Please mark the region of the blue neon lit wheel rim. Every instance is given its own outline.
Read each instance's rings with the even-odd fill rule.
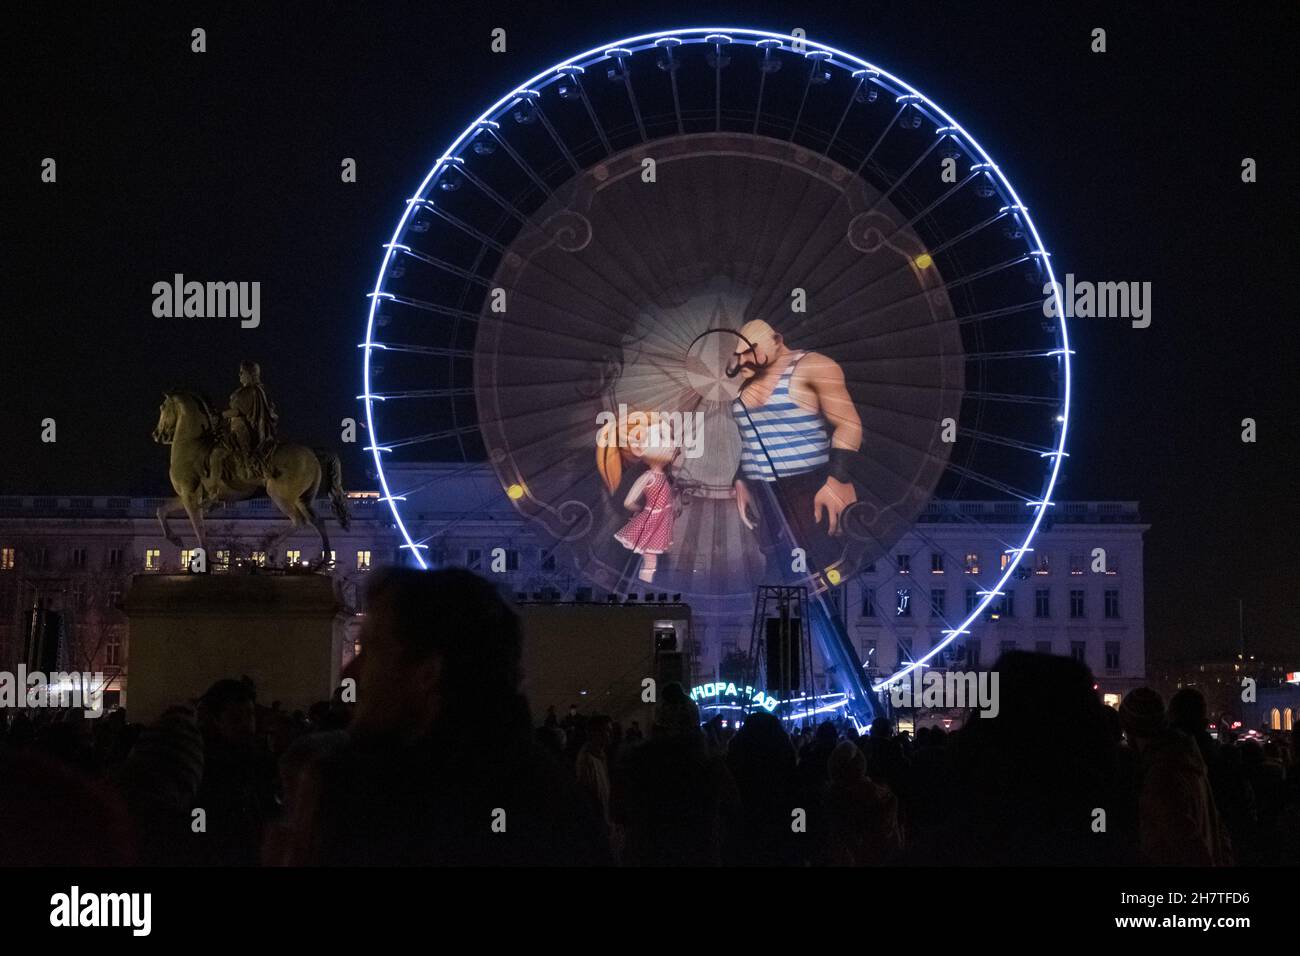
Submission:
[[[590,70],[594,77],[601,69],[649,51],[672,49],[683,54],[698,44],[721,56],[724,48],[765,47],[790,57],[793,44],[803,43],[802,57],[813,69],[844,70],[861,84],[894,96],[901,114],[910,108],[936,126],[935,135],[951,141],[979,162],[973,164],[1007,202],[1001,211],[1024,230],[1025,258],[1045,284],[1056,282],[1050,259],[1028,209],[985,150],[955,120],[915,88],[873,64],[820,42],[765,31],[728,27],[699,27],[657,32],[615,41],[576,55],[550,67],[516,87],[482,113],[454,139],[411,196],[385,249],[370,299],[363,353],[363,400],[370,445],[383,500],[388,502],[404,546],[420,566],[427,566],[424,542],[414,539],[401,510],[401,489],[392,488],[383,460],[402,447],[417,444],[429,436],[398,436],[381,434],[383,391],[374,385],[377,357],[391,348],[377,332],[382,308],[401,301],[401,294],[389,291],[402,260],[416,253],[404,241],[418,212],[431,206],[430,198],[451,169],[470,170],[473,159],[469,149],[488,124],[497,125],[523,102],[543,96],[549,88]],[[872,684],[877,691],[924,664],[959,637],[969,633],[1018,569],[1050,506],[1063,459],[1070,412],[1070,355],[1068,333],[1062,316],[1050,320],[1056,346],[1034,357],[1054,357],[1059,374],[1059,391],[1052,409],[1056,420],[1054,440],[1039,452],[1045,466],[1039,491],[1030,498],[1020,497],[1033,515],[1022,540],[1006,550],[1010,558],[994,584],[982,590],[977,605],[962,616],[928,652]],[[437,436],[460,438],[475,431],[474,425],[457,423]]]

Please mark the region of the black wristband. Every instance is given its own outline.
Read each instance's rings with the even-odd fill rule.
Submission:
[[[852,483],[852,477],[850,471],[850,465],[858,453],[849,449],[837,448],[831,448],[829,454],[829,476],[841,482]]]

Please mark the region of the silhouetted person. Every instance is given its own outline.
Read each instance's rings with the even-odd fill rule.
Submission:
[[[578,751],[575,762],[575,775],[580,788],[589,798],[599,814],[603,825],[608,829],[611,823],[610,808],[610,778],[608,764],[608,750],[611,739],[611,719],[605,715],[591,716],[586,725],[587,740]]]
[[[134,823],[140,863],[147,865],[192,865],[208,858],[203,845],[208,833],[194,833],[192,811],[196,805],[205,765],[204,742],[192,712],[185,708],[172,708],[163,714],[155,724],[143,730],[116,775],[116,781]]]
[[[778,718],[769,713],[760,712],[749,715],[730,743],[726,760],[739,794],[742,817],[729,842],[728,861],[740,865],[755,866],[794,865],[802,860],[799,835],[792,832],[792,813],[800,804],[795,752],[791,741]]]
[[[373,580],[363,632],[357,702],[347,745],[302,772],[287,863],[335,865],[584,865],[608,863],[608,852],[598,819],[583,799],[569,771],[535,741],[527,703],[519,691],[522,638],[518,618],[490,583],[466,570],[387,569]]]
[[[126,866],[135,862],[131,825],[122,802],[114,792],[52,757],[27,749],[19,751],[0,745],[0,867],[57,867]]]
[[[1138,688],[1125,696],[1119,713],[1127,736],[1138,754],[1140,775],[1138,814],[1141,861],[1151,865],[1197,866],[1229,865],[1231,853],[1217,813],[1205,765],[1194,740],[1167,724],[1161,696],[1149,688]]]
[[[722,849],[729,828],[737,822],[740,810],[734,783],[722,759],[710,753],[701,730],[698,708],[679,684],[671,683],[660,689],[650,740],[628,752],[614,779],[614,820],[625,827],[626,842],[623,861],[630,865],[673,866],[721,865]]]
[[[834,865],[857,866],[881,865],[893,862],[903,850],[903,836],[899,818],[898,800],[887,786],[874,782],[867,777],[865,756],[856,743],[846,740],[839,743],[832,752],[828,764],[830,783],[826,801],[828,837],[823,860]]]
[[[204,811],[206,828],[197,843],[203,862],[226,866],[257,865],[260,861],[264,825],[274,813],[275,768],[271,756],[257,736],[255,722],[255,691],[249,681],[225,679],[214,683],[199,701],[198,716],[204,743],[203,778],[194,805]]]
[[[998,865],[1081,865],[1122,862],[1124,848],[1109,827],[1104,833],[1094,829],[1097,808],[1110,815],[1123,799],[1116,778],[1115,749],[1089,669],[1072,659],[1024,652],[1007,652],[997,660],[999,711],[995,717],[971,716],[951,741],[955,788],[958,795],[952,818],[908,849],[917,862]]]

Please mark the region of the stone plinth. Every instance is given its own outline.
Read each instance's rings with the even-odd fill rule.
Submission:
[[[341,607],[329,577],[312,574],[209,574],[139,574],[134,577],[123,607],[129,619],[126,707],[132,722],[152,722],[170,705],[197,698],[217,679],[246,676],[255,681],[260,704],[281,700],[283,710],[305,709],[315,702],[328,699],[338,685],[341,663]]]

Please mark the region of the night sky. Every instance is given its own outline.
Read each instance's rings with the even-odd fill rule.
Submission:
[[[590,47],[639,32],[706,23],[794,29],[871,59],[930,95],[988,148],[1031,209],[1061,276],[1153,283],[1153,321],[1145,330],[1118,319],[1075,319],[1075,410],[1061,499],[1138,499],[1150,524],[1146,555],[1149,657],[1164,658],[1233,647],[1239,598],[1245,600],[1247,640],[1300,669],[1300,508],[1293,478],[1300,461],[1296,361],[1300,341],[1293,297],[1297,167],[1294,102],[1289,92],[1300,14],[1294,3],[1103,4],[874,2],[829,4],[573,3],[165,4],[146,11],[29,4],[6,12],[4,189],[0,196],[7,315],[0,364],[6,407],[0,419],[0,493],[167,494],[165,450],[149,441],[163,388],[192,385],[225,404],[241,357],[259,360],[289,436],[338,447],[338,420],[356,414],[366,294],[401,207],[446,144],[489,102],[550,63]],[[193,279],[261,281],[262,326],[245,331],[235,319],[154,319],[151,286],[179,272]],[[362,454],[354,445],[344,457],[348,485],[370,487]],[[491,54],[489,31],[506,28],[511,52]],[[1089,52],[1090,30],[1107,28],[1109,52]],[[208,53],[190,53],[190,29],[207,29]],[[358,159],[358,183],[340,183],[342,158]],[[58,160],[58,184],[40,183],[40,161]],[[1258,444],[1241,443],[1242,418],[1258,420]],[[1242,184],[1240,162],[1255,157],[1260,181]],[[40,421],[57,419],[58,443],[42,444]]]

